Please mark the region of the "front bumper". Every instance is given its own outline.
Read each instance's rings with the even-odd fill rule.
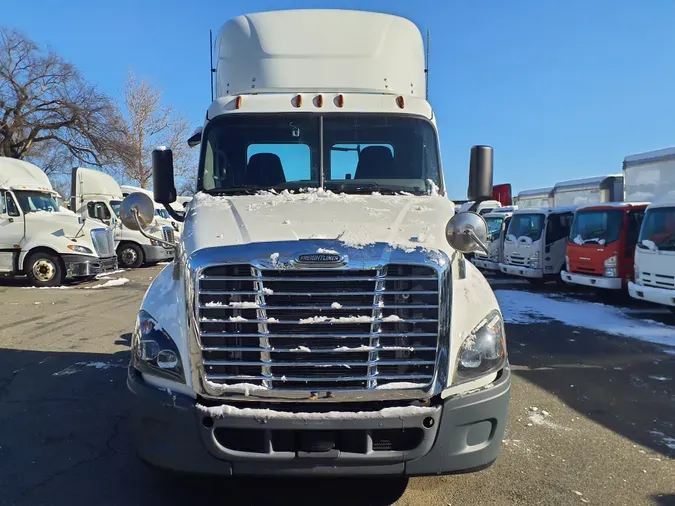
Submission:
[[[540,268],[535,269],[522,266],[500,263],[499,267],[502,272],[509,275],[524,277],[529,278],[540,279],[544,277],[543,270]]]
[[[630,296],[636,299],[643,300],[659,304],[671,306],[675,306],[675,290],[652,287],[639,285],[629,281],[628,285],[628,289]]]
[[[61,255],[66,268],[66,277],[70,278],[91,276],[116,270],[118,265],[116,256],[102,258],[98,257],[81,255]]]
[[[168,249],[162,246],[158,246],[146,245],[142,245],[145,261],[150,263],[164,261],[171,261],[174,257],[174,249],[172,248]]]
[[[475,266],[481,269],[495,271],[500,271],[500,264],[497,262],[489,260],[484,257],[478,257],[474,256],[471,261]]]
[[[613,278],[572,273],[562,269],[561,274],[562,280],[568,283],[613,290],[620,290],[623,286],[622,279],[617,277]]]
[[[216,475],[293,475],[297,476],[342,475],[379,475],[406,476],[446,474],[479,470],[489,466],[498,456],[507,420],[510,391],[510,371],[507,367],[490,388],[441,401],[435,406],[412,412],[376,412],[382,416],[361,417],[351,412],[322,418],[263,417],[240,410],[222,417],[210,416],[198,407],[195,400],[185,396],[160,390],[146,384],[138,372],[129,367],[128,386],[132,396],[132,424],[135,442],[140,457],[151,465],[183,472]],[[327,435],[341,448],[324,451],[306,451],[305,443]],[[404,434],[412,436],[405,448],[383,448],[382,434],[386,437]],[[261,442],[255,451],[245,447],[244,439]]]

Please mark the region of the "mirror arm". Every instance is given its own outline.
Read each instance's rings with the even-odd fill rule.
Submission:
[[[489,251],[487,247],[477,236],[472,229],[468,229],[464,231],[465,234],[470,236],[473,240],[483,251],[487,256],[489,253]]]
[[[138,209],[134,206],[133,211],[134,218],[138,226],[139,231],[143,236],[152,240],[171,247],[175,247],[177,243],[172,243],[159,238],[153,236],[145,232],[140,222]]]
[[[169,215],[177,221],[181,223],[185,221],[185,214],[184,212],[182,213],[174,210],[171,205],[163,204],[163,205],[165,209],[169,214]]]

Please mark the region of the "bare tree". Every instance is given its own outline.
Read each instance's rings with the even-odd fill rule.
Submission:
[[[35,157],[45,157],[50,150],[61,156],[65,153],[86,164],[101,165],[109,162],[122,146],[118,137],[121,132],[121,119],[113,103],[93,85],[87,83],[76,68],[51,51],[42,51],[34,42],[17,31],[0,28],[0,155],[14,158]]]
[[[175,113],[172,105],[163,105],[161,101],[163,90],[153,86],[145,79],[137,79],[130,71],[124,90],[124,104],[127,117],[122,150],[120,160],[124,178],[137,182],[142,188],[146,188],[151,181],[152,175],[151,153],[153,148],[163,144],[172,149],[173,153],[175,174],[179,177],[184,175],[189,171],[192,156],[187,145],[188,131],[188,123],[185,117]]]

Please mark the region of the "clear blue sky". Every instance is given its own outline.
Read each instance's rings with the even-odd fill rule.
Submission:
[[[614,0],[570,0],[554,2],[538,0],[428,1],[345,0],[341,1],[277,0],[217,1],[139,0],[93,1],[3,0],[1,24],[21,29],[40,44],[49,44],[106,92],[118,96],[129,67],[165,88],[165,98],[187,114],[195,125],[201,124],[210,99],[208,29],[216,31],[227,19],[243,13],[286,8],[331,7],[365,9],[402,15],[413,20],[422,31],[431,30],[430,100],[437,114],[446,181],[451,196],[465,198],[469,147],[481,142],[495,147],[495,183],[512,182],[515,191],[550,185],[560,180],[620,172],[624,155],[675,145],[675,29],[675,3],[671,0],[630,1]]]

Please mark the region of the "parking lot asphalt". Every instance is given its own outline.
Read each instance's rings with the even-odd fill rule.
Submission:
[[[584,504],[611,505],[670,505],[675,503],[675,359],[660,346],[554,321],[507,325],[509,356],[514,374],[509,421],[500,456],[491,468],[475,474],[407,479],[268,480],[165,476],[149,470],[135,456],[129,433],[128,398],[125,382],[133,320],[145,291],[162,266],[118,273],[111,277],[128,281],[99,280],[62,289],[31,289],[22,280],[0,281],[0,310],[3,322],[0,328],[0,505],[80,505],[186,504],[204,500],[209,504],[432,505],[551,505]],[[638,318],[675,326],[675,316],[659,308],[640,305],[619,296],[605,302]],[[568,297],[597,303],[597,293],[550,286],[543,293],[565,292]],[[533,292],[526,283],[501,278],[492,280],[494,287]]]

